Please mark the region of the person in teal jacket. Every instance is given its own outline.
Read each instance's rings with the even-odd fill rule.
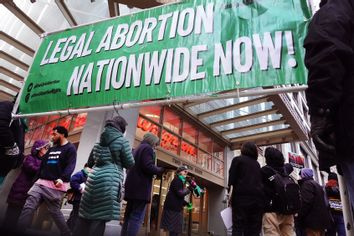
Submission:
[[[133,166],[135,162],[132,153],[128,140],[123,137],[127,124],[123,117],[117,116],[112,119],[106,121],[104,130],[100,137],[99,143],[95,144],[90,155],[93,156],[94,164],[92,171],[88,174],[88,178],[86,182],[86,186],[81,199],[78,224],[74,230],[74,235],[99,236],[104,234],[106,222],[113,220],[118,220],[120,213],[120,195],[123,178],[123,168],[129,168]]]

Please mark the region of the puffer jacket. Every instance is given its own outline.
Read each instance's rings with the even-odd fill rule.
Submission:
[[[38,152],[36,148],[43,145],[43,141],[40,140],[35,142],[31,150],[31,154],[25,157],[22,167],[21,171],[14,183],[10,191],[7,199],[7,203],[20,206],[24,205],[27,197],[27,193],[34,183],[38,174],[41,164],[42,159],[37,156]]]
[[[89,173],[85,189],[82,196],[79,213],[80,217],[91,220],[102,220],[107,221],[114,220],[118,220],[120,212],[120,194],[123,178],[123,168],[129,168],[134,165],[134,161],[129,143],[123,136],[123,134],[116,128],[111,126],[107,126],[101,135],[99,143],[94,146],[91,154],[94,158],[95,164],[91,173]]]

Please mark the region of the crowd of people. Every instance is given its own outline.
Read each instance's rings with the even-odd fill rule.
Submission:
[[[345,187],[349,196],[350,206],[354,206],[354,164],[353,160],[354,146],[354,112],[352,108],[354,104],[353,59],[354,52],[353,36],[354,0],[335,1],[322,0],[319,11],[315,14],[309,26],[304,45],[306,50],[305,63],[309,73],[306,95],[311,119],[311,135],[319,154],[319,168],[329,173],[326,185],[322,187],[315,179],[313,170],[309,168],[301,168],[298,179],[294,179],[291,174],[294,170],[290,164],[285,162],[282,152],[273,147],[267,147],[264,154],[266,165],[261,167],[257,159],[259,155],[256,143],[247,142],[242,145],[241,154],[233,159],[229,170],[228,187],[230,193],[229,204],[232,208],[232,236],[254,236],[262,234],[266,236],[323,236],[345,236],[342,203],[336,174],[330,172],[330,167],[337,165],[338,172],[343,174]],[[23,233],[29,232],[34,214],[41,204],[45,204],[53,220],[63,235],[91,235],[99,236],[104,234],[106,222],[119,219],[122,198],[127,201],[122,228],[121,235],[137,235],[143,221],[147,206],[151,201],[151,193],[153,176],[161,176],[166,170],[156,165],[155,148],[160,141],[153,133],[146,133],[140,145],[133,152],[124,134],[128,123],[120,116],[107,120],[99,141],[93,148],[86,165],[82,170],[72,175],[76,164],[77,155],[75,146],[67,140],[68,130],[61,126],[54,127],[51,134],[52,145],[46,140],[36,140],[29,155],[23,157],[25,124],[21,119],[12,120],[11,113],[14,107],[14,102],[0,102],[0,157],[2,161],[0,168],[0,186],[10,170],[21,166],[21,170],[13,185],[7,198],[8,204],[2,227],[10,232],[19,231]],[[185,196],[198,190],[198,186],[187,182],[188,167],[180,165],[170,186],[164,203],[160,227],[175,236],[182,233],[184,206],[192,207],[185,200]],[[70,199],[73,209],[67,222],[61,210],[62,200],[69,188],[74,196]],[[127,169],[125,184],[125,195],[121,195],[124,182],[123,168]]]
[[[31,149],[31,153],[24,158],[20,173],[13,184],[7,199],[8,204],[2,227],[7,233],[20,235],[32,232],[32,223],[34,215],[41,205],[45,205],[52,219],[62,235],[90,235],[95,236],[104,235],[106,222],[119,219],[121,202],[122,198],[127,201],[121,235],[127,235],[132,236],[137,235],[144,219],[147,204],[151,202],[151,194],[153,177],[162,175],[166,170],[162,167],[156,166],[156,156],[155,149],[159,142],[159,138],[153,134],[148,132],[143,136],[143,140],[137,148],[132,150],[128,141],[124,136],[125,131],[128,124],[120,115],[106,121],[104,129],[100,136],[100,140],[94,146],[83,169],[73,174],[76,163],[77,155],[75,146],[67,140],[68,130],[62,126],[54,127],[51,134],[51,142],[44,140],[36,140]],[[180,166],[176,172],[176,178],[173,180],[166,199],[163,214],[161,228],[169,231],[171,235],[179,235],[182,231],[183,213],[183,207],[189,204],[183,198],[197,189],[200,195],[200,189],[193,180],[187,183],[186,178],[189,169],[185,166]],[[69,217],[66,222],[61,209],[64,194],[73,207]],[[123,168],[128,169],[124,184]],[[124,196],[122,194],[123,183],[125,187]]]
[[[272,236],[278,235],[285,236],[320,236],[325,235],[330,236],[335,235],[344,236],[345,232],[341,202],[336,173],[329,173],[328,182],[325,187],[320,186],[314,179],[314,174],[312,169],[303,167],[300,171],[300,180],[295,179],[290,175],[293,170],[290,165],[284,164],[285,159],[282,153],[277,149],[273,147],[267,147],[264,154],[266,165],[261,167],[257,160],[258,156],[258,149],[255,143],[247,142],[242,145],[241,151],[241,155],[234,158],[229,169],[229,178],[228,183],[231,194],[229,203],[232,208],[232,235],[240,236],[245,235],[251,236],[256,235]]]

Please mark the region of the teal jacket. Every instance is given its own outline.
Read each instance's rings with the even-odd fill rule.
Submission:
[[[120,213],[120,195],[123,178],[123,168],[131,168],[134,164],[134,160],[129,142],[124,138],[122,133],[117,129],[111,126],[107,126],[101,135],[99,143],[95,144],[91,153],[93,156],[95,164],[91,173],[89,173],[85,189],[81,200],[79,213],[80,217],[91,220],[103,220],[107,221],[114,220],[118,220]]]

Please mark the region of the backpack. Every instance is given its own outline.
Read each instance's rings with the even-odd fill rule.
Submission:
[[[274,174],[270,178],[269,176],[269,181],[273,182],[274,190],[274,199],[272,199],[272,205],[278,214],[279,213],[289,215],[293,214],[298,213],[301,207],[301,201],[300,188],[298,184],[288,175],[284,173],[280,173],[272,168],[268,166],[267,167],[273,170]]]

